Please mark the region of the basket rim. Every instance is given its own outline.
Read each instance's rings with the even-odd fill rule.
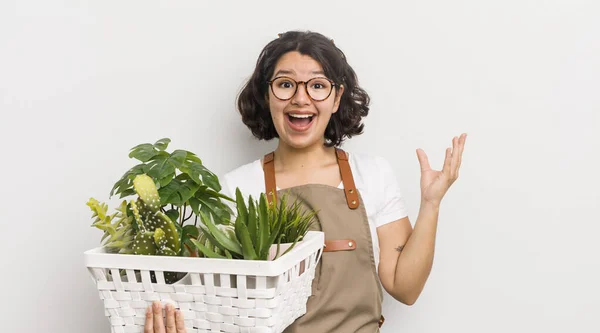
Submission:
[[[97,247],[84,252],[84,258],[85,266],[89,268],[123,269],[201,273],[227,274],[261,276],[279,276],[299,262],[304,260],[314,253],[323,248],[325,242],[323,231],[309,231],[301,242],[297,243],[293,249],[285,255],[272,261],[206,258],[186,257],[176,257],[149,255],[141,255],[106,253],[106,247]]]

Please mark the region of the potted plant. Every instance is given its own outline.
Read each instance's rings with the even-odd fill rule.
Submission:
[[[198,252],[191,241],[199,236],[198,217],[200,213],[212,217],[220,223],[226,223],[232,214],[231,207],[223,201],[234,201],[220,192],[221,188],[218,177],[203,165],[201,160],[193,153],[185,150],[175,150],[171,153],[166,151],[171,140],[166,137],[152,144],[144,143],[131,148],[129,156],[141,162],[128,170],[114,185],[109,196],[118,195],[121,199],[137,194],[138,199],[124,200],[112,215],[108,215],[108,206],[91,197],[87,204],[93,212],[94,226],[104,231],[102,239],[103,244],[109,251],[124,254],[186,256],[193,257],[198,256]],[[161,240],[163,232],[169,241],[173,237],[173,243],[169,242],[161,247],[156,241]],[[177,280],[177,276],[170,273],[167,279],[171,282]],[[148,245],[148,249],[136,247],[136,242]],[[195,224],[190,224],[193,217]]]
[[[187,317],[196,319],[185,323],[187,328],[205,330],[220,327],[224,332],[248,326],[248,319],[259,331],[279,333],[306,311],[306,302],[311,293],[316,267],[321,257],[324,241],[323,232],[309,231],[316,213],[303,210],[297,200],[288,205],[288,195],[283,195],[278,205],[268,205],[265,193],[257,200],[250,197],[245,201],[240,189],[236,189],[235,200],[222,194],[218,178],[206,168],[195,154],[184,150],[166,151],[170,139],[162,139],[153,144],[145,143],[132,148],[129,156],[141,162],[126,172],[113,186],[110,195],[119,195],[123,200],[112,215],[108,211],[108,205],[91,197],[87,203],[93,214],[94,221],[92,226],[103,230],[102,246],[85,251],[85,263],[97,287],[114,331],[140,331],[145,319],[145,309],[153,299],[174,303]],[[229,317],[228,324],[208,312],[224,314]],[[248,318],[248,305],[253,308],[252,313],[263,314],[259,317]],[[211,299],[211,308],[206,307],[205,299]],[[241,312],[229,311],[238,304]],[[239,303],[231,304],[231,299],[238,299]],[[225,202],[230,200],[232,208]]]
[[[268,205],[265,193],[261,194],[258,202],[250,195],[246,203],[240,190],[236,187],[236,206],[237,214],[233,227],[223,230],[219,229],[213,217],[200,212],[201,218],[201,241],[191,241],[205,256],[210,258],[258,260],[276,260],[280,255],[280,251],[284,251],[281,255],[285,254],[291,250],[297,242],[301,241],[314,222],[315,211],[303,211],[298,200],[288,206],[288,195],[284,194],[278,205]],[[227,224],[225,221],[220,224]]]

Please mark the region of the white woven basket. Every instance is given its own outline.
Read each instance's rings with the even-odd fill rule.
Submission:
[[[101,247],[84,252],[85,262],[104,302],[105,314],[110,319],[112,333],[143,332],[146,308],[155,300],[172,304],[183,312],[187,333],[239,332],[244,333],[280,333],[296,319],[306,313],[306,302],[312,291],[312,282],[317,264],[320,259],[324,242],[324,233],[316,231],[309,231],[302,242],[298,243],[290,252],[273,261],[258,261],[181,257],[127,255],[108,253]],[[164,272],[180,272],[183,278],[174,284],[165,284]],[[156,283],[152,282],[150,271],[154,272]]]

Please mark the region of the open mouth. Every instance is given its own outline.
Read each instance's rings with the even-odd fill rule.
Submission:
[[[310,126],[312,123],[315,116],[314,114],[296,114],[290,113],[288,114],[287,115],[288,123],[293,130],[300,131],[307,130]]]

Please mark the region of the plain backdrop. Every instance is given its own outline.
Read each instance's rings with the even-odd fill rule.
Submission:
[[[373,101],[364,134],[345,143],[344,149],[383,156],[393,165],[414,223],[419,209],[419,167],[415,149],[421,147],[428,153],[432,166],[439,169],[453,136],[468,132],[460,176],[442,203],[434,267],[425,289],[415,305],[408,307],[386,295],[383,312],[387,319],[382,332],[600,332],[600,253],[598,208],[600,204],[600,2],[595,0],[415,1],[89,1],[0,1],[0,162],[2,215],[0,323],[4,332],[109,332],[102,304],[83,263],[83,251],[100,245],[101,231],[91,227],[91,212],[85,204],[90,196],[106,202],[113,183],[136,162],[126,157],[132,146],[166,137],[173,139],[169,149],[187,149],[198,154],[208,168],[220,175],[271,150],[276,142],[257,142],[241,122],[235,107],[235,98],[251,72],[261,48],[281,32],[296,29],[318,31],[330,37],[344,52]]]

